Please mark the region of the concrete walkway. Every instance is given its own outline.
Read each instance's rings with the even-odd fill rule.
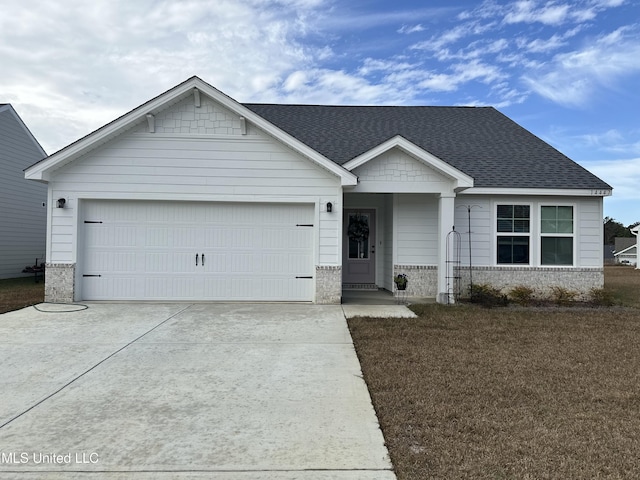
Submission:
[[[267,304],[253,305],[223,304],[129,304],[93,303],[84,311],[39,312],[32,307],[0,316],[0,448],[0,478],[123,478],[300,479],[394,479],[389,458],[340,306]],[[42,309],[58,310],[62,307],[41,305]]]

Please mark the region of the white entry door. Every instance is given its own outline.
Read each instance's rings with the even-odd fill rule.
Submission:
[[[343,244],[343,283],[354,284],[375,284],[375,209],[345,209],[344,213]]]
[[[307,204],[280,204],[120,201],[86,201],[81,212],[83,252],[80,268],[82,275],[81,295],[84,300],[183,300],[312,301],[314,292],[313,231],[314,206]]]

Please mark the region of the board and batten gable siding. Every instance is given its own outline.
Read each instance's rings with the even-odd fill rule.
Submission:
[[[350,191],[357,192],[394,193],[408,193],[441,192],[451,190],[451,180],[427,165],[397,148],[393,148],[373,159],[354,169],[353,173],[358,176],[359,184]]]
[[[44,261],[46,238],[46,212],[47,188],[45,184],[24,179],[24,169],[42,159],[45,155],[41,148],[29,133],[9,105],[0,108],[0,278],[13,278],[23,276],[22,271],[26,266],[34,264],[37,258],[39,263]]]
[[[471,252],[473,266],[495,266],[496,234],[496,204],[526,204],[531,206],[531,256],[532,266],[539,266],[540,232],[540,207],[547,205],[574,205],[575,267],[588,268],[602,268],[603,262],[601,245],[603,236],[602,228],[603,208],[602,197],[541,196],[503,196],[469,195],[461,194],[456,198],[455,221],[456,229],[461,235],[461,266],[469,266],[469,231],[467,206],[471,206]]]
[[[50,183],[52,198],[67,197],[68,203],[64,209],[53,209],[51,232],[51,262],[75,262],[78,199],[110,199],[243,202],[308,203],[315,204],[319,222],[317,245],[317,260],[319,265],[336,265],[340,264],[338,212],[326,213],[326,201],[339,205],[340,179],[248,123],[243,135],[238,116],[208,101],[196,109],[191,97],[156,115],[154,133],[149,133],[146,122],[55,172]],[[202,108],[209,112],[202,119]],[[205,118],[212,118],[210,125]],[[199,114],[194,118],[194,109]]]

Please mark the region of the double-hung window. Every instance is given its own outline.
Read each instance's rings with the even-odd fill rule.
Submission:
[[[530,234],[531,210],[530,205],[499,204],[497,207],[497,264],[528,265],[530,262]]]
[[[574,212],[572,206],[541,206],[540,214],[541,252],[541,265],[573,265],[574,233]]]

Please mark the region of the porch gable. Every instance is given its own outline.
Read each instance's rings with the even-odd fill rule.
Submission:
[[[396,136],[373,149],[348,162],[343,166],[358,177],[358,184],[349,191],[361,193],[369,192],[382,193],[454,193],[473,186],[473,178],[470,177],[400,136]]]

